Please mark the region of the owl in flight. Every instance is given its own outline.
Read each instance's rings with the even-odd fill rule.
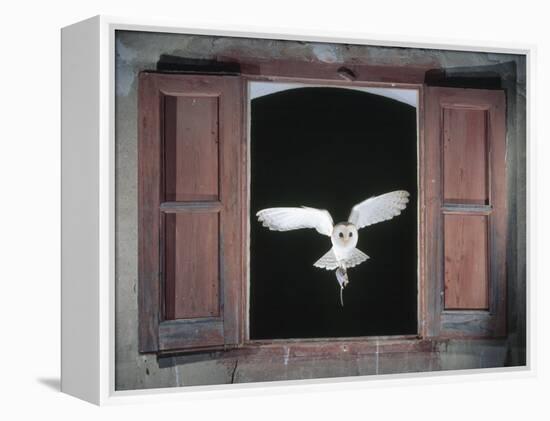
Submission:
[[[286,231],[304,228],[314,228],[321,234],[331,237],[332,248],[318,260],[314,263],[315,267],[331,270],[336,270],[336,277],[340,287],[340,302],[343,307],[343,289],[348,283],[347,269],[359,265],[370,257],[356,248],[358,240],[358,230],[364,227],[393,218],[401,213],[405,209],[409,195],[408,191],[399,190],[369,198],[353,207],[347,222],[341,222],[335,225],[330,214],[327,210],[323,210],[307,207],[282,207],[263,209],[256,214],[260,222],[271,230],[280,231]]]

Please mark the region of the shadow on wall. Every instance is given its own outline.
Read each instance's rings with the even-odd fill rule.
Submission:
[[[55,378],[51,377],[53,378],[40,378],[36,379],[38,383],[39,383],[56,392],[60,392],[61,390],[61,383],[60,378]]]

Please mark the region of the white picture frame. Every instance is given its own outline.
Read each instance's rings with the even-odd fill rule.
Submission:
[[[527,59],[527,94],[529,99],[530,81],[534,47],[526,45],[489,45],[482,43],[433,42],[420,39],[387,39],[383,37],[349,33],[317,33],[310,31],[296,31],[292,33],[280,33],[277,29],[267,28],[260,33],[249,28],[226,25],[201,27],[192,27],[180,22],[97,16],[62,29],[62,367],[61,388],[63,392],[99,405],[146,401],[180,400],[186,397],[201,397],[232,394],[240,396],[262,393],[267,388],[277,388],[277,393],[293,393],[297,390],[330,390],[335,387],[352,387],[359,382],[364,387],[377,387],[381,381],[388,384],[464,381],[471,372],[480,373],[487,379],[497,377],[515,378],[533,375],[535,362],[531,350],[529,315],[532,311],[529,280],[527,275],[527,349],[527,367],[387,375],[383,377],[351,377],[287,382],[185,387],[131,391],[116,391],[114,385],[115,358],[114,349],[115,264],[114,245],[115,214],[114,209],[115,194],[114,101],[115,78],[114,49],[115,30],[196,34],[362,44],[368,45],[431,48],[517,54],[524,54]],[[529,167],[529,105],[527,111],[527,150]],[[529,239],[529,216],[526,235]]]

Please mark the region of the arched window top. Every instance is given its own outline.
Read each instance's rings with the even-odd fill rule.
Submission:
[[[329,85],[315,84],[293,83],[265,82],[251,82],[249,85],[249,93],[250,99],[253,99],[283,91],[302,88],[315,87],[347,89],[369,93],[386,97],[409,105],[415,108],[418,108],[418,91],[415,89],[375,87]]]

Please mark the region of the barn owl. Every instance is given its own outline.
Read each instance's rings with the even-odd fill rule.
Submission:
[[[347,269],[356,266],[370,258],[356,247],[358,240],[358,230],[364,227],[393,218],[401,213],[405,209],[409,195],[408,191],[399,190],[369,198],[355,205],[352,209],[347,222],[341,222],[334,225],[329,211],[308,207],[279,207],[260,210],[256,215],[261,223],[271,230],[280,231],[286,231],[305,228],[314,228],[321,234],[331,237],[332,248],[318,260],[314,263],[315,267],[331,270],[336,270],[336,277],[340,287],[340,302],[343,307],[343,289],[349,283]]]

